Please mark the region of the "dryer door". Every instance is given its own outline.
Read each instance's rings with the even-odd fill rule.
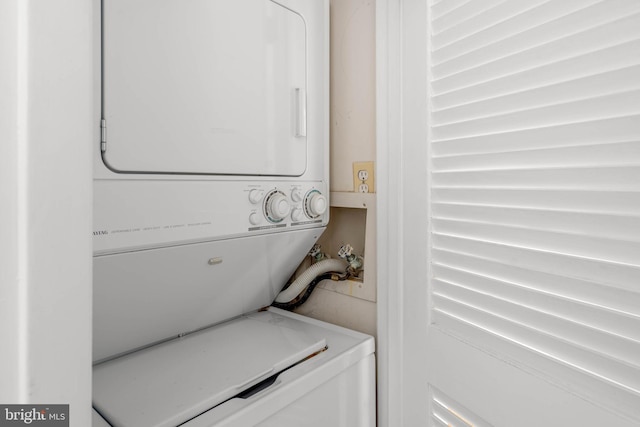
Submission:
[[[103,0],[103,115],[108,133],[107,143],[103,145],[103,158],[107,166],[118,172],[242,175],[300,176],[306,169],[307,148],[306,129],[306,50],[305,22],[298,13],[268,0]]]

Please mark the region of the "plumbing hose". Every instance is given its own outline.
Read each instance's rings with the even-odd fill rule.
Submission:
[[[347,265],[342,259],[326,259],[314,264],[307,269],[286,289],[280,292],[274,302],[281,303],[288,303],[294,299],[312,282],[314,278],[325,273],[334,272],[343,273],[346,271]]]
[[[291,311],[305,303],[311,295],[315,288],[321,281],[326,280],[343,280],[347,278],[347,275],[342,276],[338,276],[334,273],[326,273],[315,278],[300,295],[293,300],[287,303],[281,303],[273,302],[272,305],[274,307],[286,310]]]

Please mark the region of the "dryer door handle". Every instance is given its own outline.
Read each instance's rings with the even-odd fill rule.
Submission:
[[[295,88],[295,108],[296,114],[295,133],[295,137],[306,137],[307,129],[306,123],[307,119],[306,102],[306,95],[305,91],[301,88]]]

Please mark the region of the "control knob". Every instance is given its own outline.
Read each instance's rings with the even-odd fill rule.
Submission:
[[[294,222],[298,222],[302,220],[304,218],[303,215],[304,215],[302,209],[298,208],[296,208],[292,210],[291,217]]]
[[[291,198],[294,202],[298,202],[302,200],[302,196],[303,196],[300,190],[301,189],[296,188],[292,190],[291,194]]]
[[[326,212],[327,208],[327,202],[326,197],[316,190],[312,190],[307,196],[306,199],[305,208],[307,215],[311,218],[316,218],[320,216]]]
[[[286,196],[281,192],[277,191],[273,191],[267,198],[265,204],[265,209],[267,218],[272,222],[279,222],[283,220],[289,213],[290,209],[290,205],[288,200]]]
[[[259,189],[252,189],[249,193],[249,199],[252,204],[256,204],[259,203],[264,195],[264,191]]]
[[[253,225],[257,225],[261,222],[261,218],[260,217],[256,212],[252,212],[249,216],[249,222]]]

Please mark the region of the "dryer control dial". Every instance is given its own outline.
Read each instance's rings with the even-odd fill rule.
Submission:
[[[264,191],[260,189],[252,189],[249,193],[249,199],[252,204],[258,204],[262,199],[264,195]]]
[[[266,196],[265,203],[265,213],[269,221],[274,223],[281,222],[289,213],[290,209],[290,205],[288,200],[286,196],[281,191],[274,190]]]
[[[317,218],[326,212],[327,208],[327,201],[325,196],[321,194],[318,190],[311,190],[307,195],[305,199],[305,212],[309,218]]]
[[[292,210],[291,217],[294,222],[296,222],[300,221],[304,219],[304,214],[302,209],[298,208],[295,208]]]
[[[249,216],[249,222],[253,225],[258,225],[261,221],[260,215],[258,213],[254,212],[252,212]]]
[[[303,195],[300,189],[296,188],[292,190],[291,194],[291,198],[293,201],[294,202],[298,202],[302,200]]]

